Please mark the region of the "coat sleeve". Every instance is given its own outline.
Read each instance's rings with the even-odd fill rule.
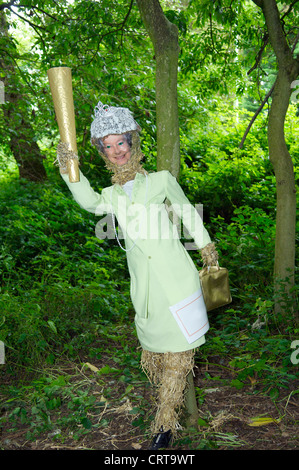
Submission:
[[[184,225],[193,239],[198,248],[201,249],[211,242],[210,236],[205,228],[201,217],[197,210],[190,202],[184,193],[181,187],[174,176],[173,177],[169,171],[165,171],[165,175],[166,181],[165,185],[167,197],[171,203],[171,208],[181,219]]]
[[[70,183],[68,174],[60,174],[70,190],[76,202],[84,209],[95,214],[100,215],[107,213],[107,209],[106,198],[101,194],[93,190],[88,180],[80,170],[80,178],[79,182],[74,183]]]

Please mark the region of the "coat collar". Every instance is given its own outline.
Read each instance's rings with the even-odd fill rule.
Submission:
[[[134,201],[138,192],[138,190],[140,186],[144,181],[145,179],[145,175],[140,173],[137,173],[134,179],[134,182],[132,194],[132,201]],[[126,193],[121,185],[117,184],[114,185],[114,190],[119,194],[124,195],[129,199],[128,195]]]

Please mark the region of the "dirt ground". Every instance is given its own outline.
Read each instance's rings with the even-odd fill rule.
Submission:
[[[194,385],[201,390],[199,400],[199,415],[201,424],[198,429],[189,429],[182,432],[180,438],[173,443],[171,450],[175,451],[184,450],[210,449],[223,450],[298,450],[298,395],[294,394],[298,384],[293,384],[291,389],[281,390],[279,398],[274,402],[268,397],[253,390],[251,383],[239,390],[230,386],[223,386],[223,381],[219,382],[213,378],[230,374],[223,368],[219,368],[216,363],[195,367]],[[56,439],[53,433],[42,433],[34,441],[26,439],[27,425],[21,425],[13,432],[4,426],[0,435],[0,449],[5,450],[102,450],[117,451],[126,450],[135,451],[148,449],[150,438],[147,430],[132,424],[132,404],[129,397],[113,406],[117,401],[117,396],[122,390],[116,387],[114,396],[111,402],[101,410],[101,419],[106,418],[108,425],[102,428],[92,429],[77,440],[70,435],[60,439]],[[153,400],[153,389],[146,383],[138,389],[138,393],[143,395],[143,401],[150,411]],[[203,373],[208,370],[211,380],[207,379]],[[6,414],[4,408],[0,414]],[[94,393],[99,393],[96,389],[96,382]]]

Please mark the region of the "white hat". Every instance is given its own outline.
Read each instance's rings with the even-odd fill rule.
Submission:
[[[116,107],[104,105],[99,101],[94,111],[94,119],[91,125],[91,138],[101,139],[108,135],[117,134],[123,134],[130,131],[140,131],[140,127],[134,119],[132,113],[129,109],[120,107]]]

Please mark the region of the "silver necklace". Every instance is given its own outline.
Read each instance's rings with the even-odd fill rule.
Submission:
[[[131,247],[127,249],[123,247],[118,237],[115,224],[115,215],[113,211],[112,201],[112,197],[114,188],[114,184],[112,187],[112,189],[110,195],[110,202],[112,219],[114,231],[119,247],[124,251],[127,252],[131,251],[135,246],[136,244],[136,240]],[[146,173],[145,172],[146,182],[146,188],[145,195],[144,206],[146,206],[148,193],[148,178]]]

